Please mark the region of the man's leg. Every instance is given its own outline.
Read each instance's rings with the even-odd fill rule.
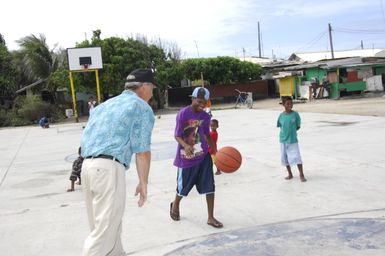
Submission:
[[[71,188],[66,190],[68,191],[66,192],[70,192],[74,191],[74,182],[75,181],[71,180]]]
[[[124,166],[114,161],[103,159],[92,159],[92,163],[87,170],[82,169],[83,182],[85,190],[91,188],[92,193],[88,193],[89,201],[87,206],[91,208],[89,212],[90,224],[91,232],[85,241],[83,251],[83,256],[111,255],[124,255],[121,240],[121,227],[125,204],[125,170]],[[86,170],[87,176],[83,174]]]
[[[92,159],[87,159],[83,162],[82,169],[82,173],[81,173],[83,180],[83,185],[82,189],[85,199],[85,201],[87,213],[89,224],[90,230],[94,230],[94,215],[92,201],[92,195],[89,177],[88,176],[89,168],[92,162],[91,163]]]
[[[285,166],[286,166],[287,172],[288,172],[288,176],[284,178],[287,180],[289,180],[293,178],[292,171],[291,173],[291,168],[290,166],[287,152],[288,148],[287,144],[281,143],[280,144],[281,160],[281,164]]]
[[[213,193],[209,194],[207,194],[206,197],[207,206],[208,214],[208,221],[214,219],[214,204],[215,194]]]
[[[78,182],[75,184],[80,185],[81,185],[81,175],[79,175],[78,178]]]
[[[288,176],[284,178],[287,180],[289,180],[293,178],[293,177],[290,165],[286,165],[287,173],[288,171]]]
[[[215,194],[213,193],[209,193],[211,194],[206,194],[206,200],[207,204],[208,216],[207,224],[208,224],[216,228],[222,228],[223,226],[223,224],[214,218],[214,202]]]
[[[178,221],[180,220],[180,201],[181,201],[183,197],[176,195],[174,201],[171,203],[170,208],[170,216],[173,220]]]
[[[302,159],[300,153],[300,151],[298,143],[293,143],[295,144],[290,144],[289,143],[287,152],[288,156],[288,159],[289,163],[293,165],[296,164],[298,168],[300,176],[300,180],[303,182],[307,182],[306,181],[303,171]]]
[[[196,186],[199,193],[201,194],[205,194],[206,196],[207,207],[208,217],[207,224],[212,226],[216,228],[220,228],[223,227],[223,224],[214,218],[214,208],[215,188],[215,184],[213,172],[213,165],[212,158],[208,154],[201,163],[199,167],[199,173],[197,182]]]
[[[176,188],[177,193],[173,202],[170,203],[170,217],[175,221],[179,221],[180,219],[180,201],[182,200],[183,196],[187,196],[192,187],[194,186],[197,173],[193,166],[192,168],[178,168],[177,175],[177,190]]]
[[[300,179],[302,182],[306,182],[307,181],[304,175],[303,170],[303,166],[302,164],[298,164],[297,166],[300,174]]]

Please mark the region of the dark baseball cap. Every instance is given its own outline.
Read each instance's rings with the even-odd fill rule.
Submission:
[[[136,69],[133,71],[128,75],[126,79],[126,83],[137,82],[146,83],[151,83],[155,86],[153,87],[157,87],[157,83],[155,82],[153,73],[151,69]]]

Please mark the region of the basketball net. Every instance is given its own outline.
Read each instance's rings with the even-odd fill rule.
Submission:
[[[83,72],[83,76],[85,79],[88,75],[88,71],[87,73],[88,68],[88,64],[84,64],[82,65],[84,73],[83,71],[82,74]]]

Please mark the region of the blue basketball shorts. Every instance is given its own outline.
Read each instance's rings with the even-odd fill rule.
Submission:
[[[202,162],[195,166],[187,168],[178,168],[177,175],[177,186],[176,191],[179,196],[187,196],[195,184],[197,190],[199,194],[210,194],[215,192],[215,185],[213,173],[213,165],[212,160],[210,154],[207,154]]]

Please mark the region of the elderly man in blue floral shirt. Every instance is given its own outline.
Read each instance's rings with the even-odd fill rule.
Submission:
[[[82,155],[84,159],[81,172],[89,223],[91,231],[84,244],[83,256],[98,255],[125,255],[121,241],[121,229],[126,197],[125,180],[125,172],[129,167],[132,155],[136,154],[136,164],[139,183],[136,188],[135,195],[139,195],[138,206],[142,207],[147,198],[147,187],[151,156],[150,148],[152,131],[154,123],[154,114],[148,103],[153,94],[155,83],[152,71],[148,69],[136,69],[128,75],[125,85],[125,90],[120,95],[108,100],[94,108],[82,135],[81,141]]]

